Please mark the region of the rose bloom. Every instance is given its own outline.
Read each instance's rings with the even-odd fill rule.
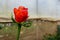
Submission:
[[[14,8],[13,12],[14,10],[15,21],[19,23],[26,21],[28,17],[28,8],[26,8],[23,6],[19,6],[18,8]]]

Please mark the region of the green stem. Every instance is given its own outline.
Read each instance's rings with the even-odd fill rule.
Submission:
[[[18,29],[17,40],[19,40],[21,28],[21,24],[18,24]]]

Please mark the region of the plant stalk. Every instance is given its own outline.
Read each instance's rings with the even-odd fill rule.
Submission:
[[[17,36],[17,40],[19,40],[20,36],[21,26],[21,24],[18,24],[18,29]]]

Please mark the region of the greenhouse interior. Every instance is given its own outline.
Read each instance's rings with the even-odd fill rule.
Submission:
[[[60,0],[0,0],[0,40],[60,40]]]

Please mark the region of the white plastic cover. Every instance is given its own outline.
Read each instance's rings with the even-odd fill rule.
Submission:
[[[29,10],[29,14],[30,18],[34,18],[39,17],[37,18],[44,17],[48,17],[55,18],[59,19],[60,17],[60,0],[0,0],[0,17],[11,17],[11,12],[13,15],[13,9],[14,7],[23,6],[27,7]]]

